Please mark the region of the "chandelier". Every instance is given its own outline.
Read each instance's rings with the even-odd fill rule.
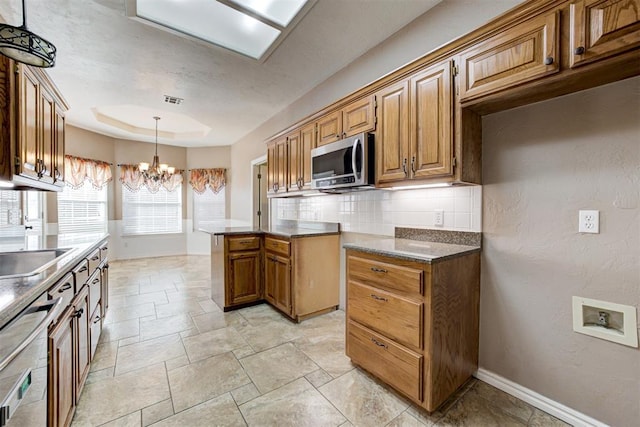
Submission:
[[[0,53],[18,62],[38,67],[46,68],[53,67],[55,63],[56,51],[56,47],[51,43],[28,30],[26,23],[27,19],[26,14],[25,0],[22,0],[23,21],[21,26],[17,27],[0,23]]]
[[[163,183],[169,180],[175,174],[175,168],[163,163],[160,163],[158,153],[158,122],[161,117],[155,116],[152,118],[156,121],[155,128],[155,153],[152,164],[145,162],[140,162],[138,167],[146,181],[151,181],[155,183]]]

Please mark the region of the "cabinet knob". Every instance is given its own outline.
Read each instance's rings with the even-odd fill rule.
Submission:
[[[582,46],[580,46],[576,48],[574,52],[575,55],[583,55],[585,52],[585,48]]]
[[[338,138],[340,138],[340,134],[336,134],[336,138],[340,139]]]
[[[549,56],[550,57],[545,58],[544,63],[545,65],[549,65],[553,64],[554,60],[553,57]]]

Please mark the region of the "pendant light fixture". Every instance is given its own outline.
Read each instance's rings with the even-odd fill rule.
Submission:
[[[19,27],[0,23],[0,53],[16,61],[38,67],[47,68],[55,66],[56,48],[53,44],[33,33],[27,29],[27,22],[25,0],[22,1],[23,24]]]
[[[163,183],[169,180],[175,174],[175,167],[168,166],[167,164],[161,164],[159,160],[158,151],[158,122],[161,118],[157,116],[152,117],[156,121],[155,128],[155,153],[152,164],[145,162],[139,163],[139,168],[146,180]]]

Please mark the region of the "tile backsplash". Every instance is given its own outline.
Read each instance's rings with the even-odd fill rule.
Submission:
[[[394,236],[394,227],[412,227],[481,232],[481,210],[482,186],[467,186],[462,187],[403,190],[399,191],[383,190],[375,190],[307,197],[271,199],[271,217],[278,219],[339,222],[343,231]],[[438,209],[444,210],[444,226],[436,226],[434,221],[435,213]]]

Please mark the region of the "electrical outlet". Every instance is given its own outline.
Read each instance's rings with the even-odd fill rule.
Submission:
[[[579,232],[584,233],[599,233],[599,210],[579,210]]]
[[[443,226],[444,224],[444,210],[442,209],[436,209],[434,212],[434,225],[437,226]]]

